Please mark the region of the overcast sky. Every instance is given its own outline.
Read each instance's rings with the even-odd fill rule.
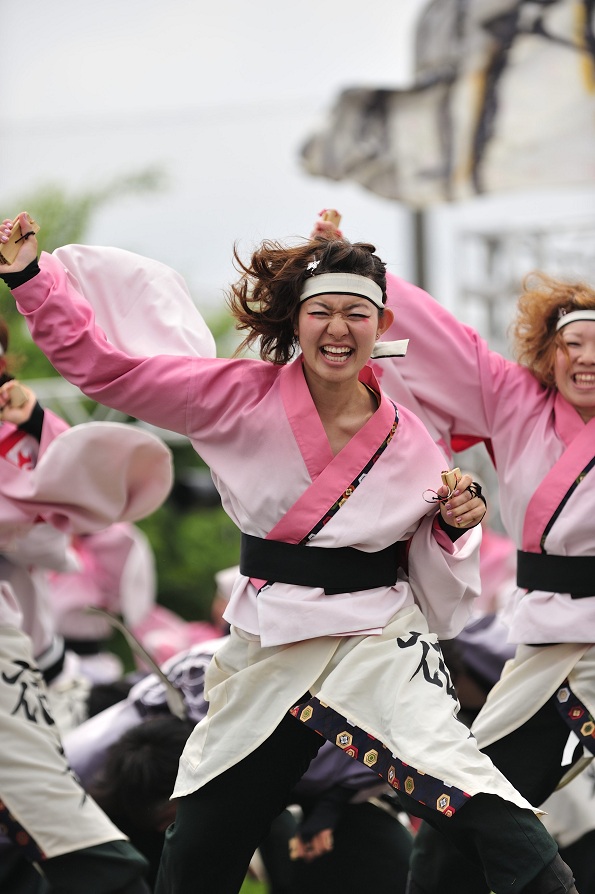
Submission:
[[[276,0],[197,2],[193,0],[104,0],[100,3],[82,3],[78,0],[32,0],[26,5],[3,3],[0,42],[4,84],[0,93],[0,192],[4,205],[1,216],[17,213],[19,197],[51,181],[73,190],[100,185],[115,176],[157,166],[165,173],[166,187],[156,195],[116,201],[98,215],[88,241],[116,245],[154,256],[179,269],[200,292],[212,292],[233,277],[230,259],[234,240],[248,248],[261,238],[306,235],[317,212],[324,207],[340,207],[350,236],[372,240],[395,271],[410,274],[409,214],[398,205],[373,196],[355,185],[308,177],[300,170],[299,149],[343,88],[356,85],[403,86],[411,80],[414,24],[426,0],[303,0],[293,5]]]
[[[415,24],[427,0],[307,0],[292,4],[271,0],[216,0],[102,0],[101,4],[69,0],[29,0],[26,5],[0,0],[2,15],[0,42],[3,76],[0,94],[0,215],[12,216],[21,210],[21,197],[50,182],[74,192],[103,185],[116,177],[156,167],[164,173],[164,187],[159,193],[118,199],[98,212],[86,241],[115,245],[160,259],[183,273],[198,301],[219,304],[222,289],[235,275],[230,259],[235,241],[244,255],[261,239],[306,236],[318,211],[327,206],[341,209],[348,237],[373,241],[393,272],[414,279],[411,215],[401,204],[379,198],[355,184],[310,177],[300,170],[299,149],[331,108],[340,90],[351,86],[404,87],[412,83]],[[521,226],[523,221],[590,213],[595,209],[595,187],[536,195],[495,196],[443,206],[427,214],[428,286],[440,300],[454,307],[459,297],[460,254],[456,241],[456,232],[480,226]]]

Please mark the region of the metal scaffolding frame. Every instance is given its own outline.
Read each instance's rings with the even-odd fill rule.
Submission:
[[[507,330],[513,316],[517,298],[521,291],[523,278],[532,271],[542,271],[555,277],[569,281],[584,281],[595,286],[595,217],[591,216],[570,221],[527,225],[519,227],[484,229],[462,229],[456,236],[457,275],[459,279],[456,290],[459,302],[458,313],[481,333],[493,349],[508,356],[510,352],[507,337]]]

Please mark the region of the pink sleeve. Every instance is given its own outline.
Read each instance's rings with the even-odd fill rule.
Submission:
[[[388,279],[388,303],[395,315],[395,321],[385,335],[385,339],[410,338],[406,358],[381,362],[394,364],[398,374],[423,408],[442,420],[440,427],[451,436],[455,434],[489,438],[493,432],[498,404],[510,395],[519,366],[489,349],[485,341],[471,328],[463,324],[428,294],[417,287],[389,274]]]
[[[442,639],[450,639],[459,633],[471,615],[475,600],[480,593],[479,550],[481,539],[481,525],[472,528],[453,544],[445,532],[436,530],[433,516],[425,516],[410,541],[408,556],[408,578],[415,599],[429,623],[430,629]]]
[[[33,339],[62,376],[77,386],[92,399],[155,425],[181,433],[187,434],[187,408],[192,362],[194,358],[165,355],[147,357],[131,356],[111,345],[103,332],[96,324],[92,308],[70,281],[62,264],[51,255],[43,254],[40,260],[41,273],[13,291],[19,311],[25,316]]]
[[[60,434],[69,428],[68,423],[51,411],[44,409],[44,413],[39,452],[39,457],[41,457],[51,442]]]
[[[454,541],[449,537],[447,532],[442,528],[439,522],[439,512],[437,512],[433,519],[432,526],[432,534],[434,539],[443,550],[450,554],[454,554],[456,550],[455,543],[461,545],[465,542],[466,534],[473,529],[468,529],[465,534],[459,537]]]

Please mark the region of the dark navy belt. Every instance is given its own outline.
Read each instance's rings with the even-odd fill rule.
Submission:
[[[315,588],[323,588],[328,595],[395,585],[399,564],[399,544],[394,543],[380,551],[369,553],[350,547],[325,548],[294,544],[265,539],[241,533],[240,571],[243,575],[267,581],[280,582]]]
[[[86,656],[99,654],[107,650],[107,639],[72,639],[65,637],[65,648],[81,656]]]
[[[574,598],[583,598],[595,595],[595,556],[561,556],[542,553],[527,552],[519,550],[517,554],[517,585],[528,590],[538,590],[559,593],[568,593]]]

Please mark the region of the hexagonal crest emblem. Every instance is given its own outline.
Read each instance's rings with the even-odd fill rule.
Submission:
[[[347,755],[354,759],[357,759],[359,753],[359,749],[354,746],[350,746],[346,748],[345,747],[344,751]]]
[[[364,754],[363,761],[364,764],[370,767],[376,763],[378,759],[378,753],[374,748]]]
[[[312,718],[314,711],[312,706],[308,706],[300,713],[300,719],[302,722],[306,722]]]
[[[405,780],[404,785],[404,789],[407,794],[410,795],[412,794],[415,788],[415,783],[412,777],[408,776]]]
[[[581,718],[585,713],[583,708],[576,706],[569,711],[569,717],[574,720],[582,719]]]
[[[389,783],[389,784],[393,785],[396,776],[396,772],[395,767],[391,765],[388,770],[387,775],[387,779]]]
[[[436,807],[439,812],[444,813],[450,808],[450,795],[443,793],[437,800]]]
[[[567,687],[563,687],[558,691],[557,696],[559,702],[564,703],[570,698],[570,691]]]
[[[595,722],[591,720],[585,723],[581,728],[581,735],[586,736],[584,737],[594,736],[595,732]]]
[[[345,749],[351,745],[353,741],[353,736],[347,731],[343,731],[336,736],[336,745],[341,748]]]

